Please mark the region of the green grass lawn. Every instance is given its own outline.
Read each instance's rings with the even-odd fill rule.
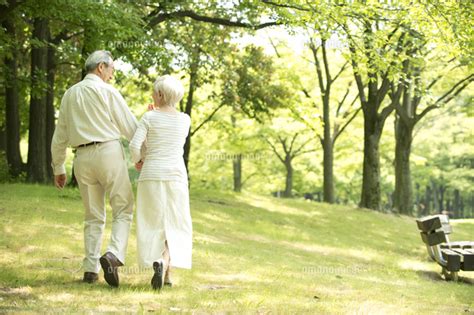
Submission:
[[[474,273],[460,273],[465,280],[457,283],[446,282],[439,277],[440,266],[429,260],[413,218],[395,216],[337,205],[330,205],[299,200],[285,200],[245,193],[238,194],[192,189],[191,206],[194,230],[193,269],[174,271],[174,286],[155,293],[150,286],[151,270],[140,271],[137,266],[135,229],[133,225],[129,242],[126,268],[120,272],[121,287],[117,289],[110,288],[101,277],[99,282],[91,285],[82,283],[81,261],[83,252],[83,207],[77,189],[67,189],[61,192],[52,187],[20,184],[1,184],[0,192],[0,311],[75,312],[104,312],[108,311],[182,313],[332,313],[445,314],[474,312]],[[474,220],[451,221],[455,230],[451,240],[474,240]],[[107,231],[104,247],[109,235],[111,213],[109,208]]]

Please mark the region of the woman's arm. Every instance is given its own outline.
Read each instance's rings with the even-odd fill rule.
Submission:
[[[129,145],[133,163],[137,163],[140,162],[144,157],[142,154],[142,146],[145,142],[148,131],[149,124],[147,118],[145,113],[140,121],[138,125],[138,127]]]

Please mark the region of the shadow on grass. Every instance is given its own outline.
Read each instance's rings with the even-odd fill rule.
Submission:
[[[428,279],[434,281],[449,282],[442,277],[440,273],[432,271],[417,270],[416,273],[419,277],[426,279]],[[465,284],[470,285],[474,285],[474,278],[460,276],[458,281],[457,283]]]
[[[0,297],[5,298],[17,298],[23,300],[33,299],[37,299],[37,296],[31,293],[31,288],[27,287],[19,287],[15,288],[7,287],[0,287]]]

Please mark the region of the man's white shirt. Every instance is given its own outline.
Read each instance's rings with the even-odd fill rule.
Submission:
[[[121,135],[125,136],[130,142],[137,128],[138,124],[137,120],[130,110],[121,94],[113,87],[103,81],[96,74],[88,74],[84,79],[67,90],[62,98],[58,120],[51,144],[52,160],[52,164],[54,175],[65,174],[65,168],[64,164],[66,156],[66,150],[68,146],[76,147],[80,145],[95,142],[105,142],[119,139]]]

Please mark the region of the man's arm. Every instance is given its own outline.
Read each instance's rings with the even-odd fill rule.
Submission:
[[[113,121],[119,130],[121,134],[127,138],[130,141],[134,135],[138,125],[138,122],[134,115],[131,112],[126,102],[120,93],[115,89],[111,89],[111,96],[112,104],[110,104],[111,114]]]
[[[67,108],[66,104],[67,100],[67,91],[62,99],[60,109],[57,125],[56,125],[51,144],[52,163],[53,173],[55,176],[55,183],[56,187],[61,188],[65,187],[66,181],[66,172],[64,162],[65,164],[67,145],[68,147],[67,122],[67,113],[66,115]]]

